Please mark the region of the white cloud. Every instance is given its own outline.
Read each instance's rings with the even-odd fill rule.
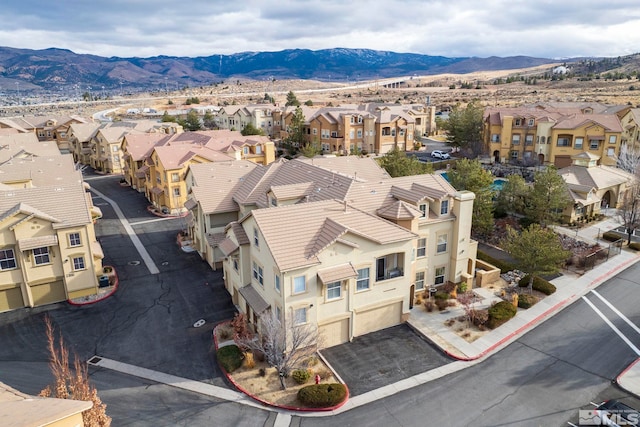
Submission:
[[[143,57],[160,55],[181,56],[203,56],[250,51],[272,51],[297,48],[320,49],[338,47],[373,49],[447,56],[500,56],[525,55],[541,57],[618,56],[636,52],[640,43],[640,11],[635,0],[610,0],[606,2],[591,0],[540,0],[536,2],[521,0],[371,0],[366,2],[337,0],[290,0],[268,1],[252,0],[224,2],[211,0],[192,0],[182,3],[171,0],[113,0],[99,5],[85,0],[50,1],[45,9],[40,0],[5,0],[0,11],[0,39],[6,46],[35,49],[55,47],[104,56]]]

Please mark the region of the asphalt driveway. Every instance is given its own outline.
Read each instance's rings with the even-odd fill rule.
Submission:
[[[396,326],[355,338],[352,342],[325,349],[321,353],[347,384],[351,395],[358,395],[369,391],[410,377],[447,364],[453,361],[405,324]]]

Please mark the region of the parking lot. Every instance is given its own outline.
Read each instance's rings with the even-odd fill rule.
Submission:
[[[332,347],[321,352],[347,384],[351,395],[355,396],[386,385],[408,378],[412,376],[444,365],[453,361],[405,324],[403,324],[355,338],[352,342]]]

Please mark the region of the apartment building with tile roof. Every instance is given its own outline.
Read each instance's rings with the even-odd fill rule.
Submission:
[[[17,128],[34,133],[39,141],[55,141],[60,150],[65,153],[72,151],[69,142],[69,129],[71,125],[81,123],[90,123],[90,119],[77,115],[47,115],[43,116],[22,116],[5,119],[10,122]],[[0,123],[0,127],[5,127],[6,123]]]
[[[430,286],[473,281],[477,243],[470,238],[473,193],[457,192],[440,174],[393,178],[381,172],[374,159],[353,157],[348,162],[338,157],[319,160],[279,160],[265,167],[256,167],[247,173],[234,166],[211,166],[213,172],[201,174],[193,183],[186,206],[192,213],[189,232],[202,256],[206,251],[208,264],[224,269],[225,285],[233,300],[255,325],[264,310],[273,309],[287,322],[304,318],[320,327],[328,346],[348,341],[356,336],[405,321],[416,294],[425,292]],[[209,196],[215,200],[208,208],[209,221],[199,213]],[[192,168],[204,171],[207,165],[197,165]],[[226,178],[230,170],[234,171],[233,180]]]
[[[83,182],[81,173],[75,169],[72,155],[61,155],[54,157],[34,157],[26,159],[15,158],[0,166],[0,265],[0,312],[23,307],[32,307],[95,294],[98,292],[98,276],[102,275],[102,259],[104,255],[95,235],[93,220],[96,209],[92,204],[87,184]]]
[[[599,156],[601,165],[614,165],[622,143],[623,130],[618,114],[623,106],[606,106],[595,103],[550,103],[508,108],[494,107],[485,109],[484,120],[484,139],[487,149],[495,162],[509,162],[528,165],[543,164],[552,164],[558,167],[571,166],[571,157],[583,151]]]
[[[24,159],[41,156],[56,156],[61,154],[56,143],[52,141],[39,141],[34,133],[23,133],[0,135],[0,165],[13,159]]]

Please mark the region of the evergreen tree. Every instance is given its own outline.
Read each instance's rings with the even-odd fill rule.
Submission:
[[[545,226],[549,224],[559,222],[562,212],[570,202],[567,186],[563,178],[557,173],[557,169],[553,166],[549,166],[543,170],[536,172],[534,176],[534,183],[532,189],[528,192],[526,215],[531,221]]]
[[[296,107],[300,106],[300,103],[297,98],[293,91],[289,91],[286,98],[287,100],[285,106],[296,106]]]
[[[425,163],[421,162],[415,157],[406,155],[406,153],[395,148],[377,159],[377,160],[381,167],[384,168],[391,177],[409,176],[429,173],[433,173],[433,169],[430,163]]]
[[[241,130],[241,134],[244,136],[255,135],[263,135],[265,134],[263,130],[255,127],[253,124],[249,123]]]
[[[439,125],[443,130],[447,131],[447,141],[453,146],[469,152],[475,157],[482,153],[483,147],[483,121],[484,109],[476,100],[463,107],[458,103],[449,114],[448,120],[443,120]]]
[[[294,112],[290,123],[288,129],[288,135],[286,139],[286,142],[295,146],[303,147],[306,141],[305,134],[305,118],[301,108],[298,106]]]
[[[554,273],[558,271],[562,264],[570,256],[570,252],[563,249],[559,237],[549,228],[543,228],[538,224],[533,223],[527,228],[519,232],[511,228],[507,229],[507,236],[503,243],[503,247],[516,261],[518,268],[529,275],[528,290],[532,291],[534,276]]]
[[[455,168],[448,172],[449,180],[452,186],[457,190],[461,191],[466,190],[475,193],[475,197],[473,208],[472,229],[475,234],[485,235],[490,233],[493,228],[493,200],[494,192],[491,187],[493,183],[493,177],[489,171],[485,170],[478,160],[461,159],[456,164]]]

